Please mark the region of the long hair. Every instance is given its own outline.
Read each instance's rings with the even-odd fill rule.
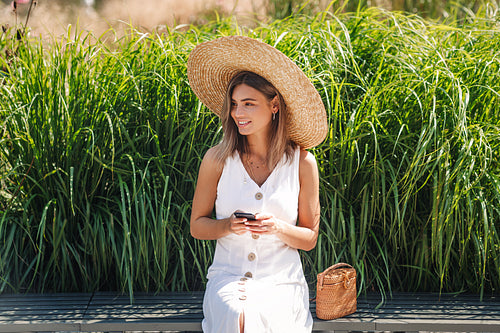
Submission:
[[[286,155],[286,160],[290,161],[297,145],[289,139],[287,128],[287,114],[286,105],[283,98],[279,92],[272,84],[262,77],[252,72],[244,71],[234,76],[229,83],[224,100],[223,107],[220,117],[223,130],[223,137],[218,146],[217,153],[217,158],[222,162],[235,153],[243,154],[249,152],[248,142],[246,136],[240,134],[236,125],[231,115],[231,107],[233,91],[238,85],[245,84],[259,91],[266,97],[269,102],[276,96],[278,96],[279,108],[276,119],[272,121],[270,139],[268,143],[268,148],[267,165],[270,171],[274,168],[284,155]]]

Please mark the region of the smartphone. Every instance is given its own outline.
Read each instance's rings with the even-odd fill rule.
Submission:
[[[250,213],[240,212],[234,212],[234,215],[239,218],[246,218],[248,220],[254,220],[256,219],[254,214]]]

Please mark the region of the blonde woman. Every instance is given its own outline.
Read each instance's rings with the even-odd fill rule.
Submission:
[[[221,142],[207,151],[200,167],[191,213],[191,233],[194,238],[217,241],[215,256],[209,271],[203,306],[204,318],[202,324],[204,332],[311,332],[313,322],[309,307],[309,292],[298,250],[312,250],[316,245],[320,216],[318,169],[314,156],[305,150],[318,144],[325,138],[327,131],[326,113],[319,95],[303,72],[288,58],[276,49],[255,39],[239,36],[229,36],[200,44],[191,52],[188,63],[188,76],[191,87],[203,103],[220,117],[224,134]]]

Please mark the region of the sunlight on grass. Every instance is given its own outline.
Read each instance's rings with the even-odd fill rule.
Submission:
[[[294,60],[312,80],[327,106],[330,129],[327,140],[311,151],[317,156],[321,178],[322,224],[317,248],[301,255],[312,286],[317,272],[340,260],[351,263],[358,271],[361,291],[374,290],[387,294],[394,290],[498,292],[500,287],[500,152],[500,30],[497,13],[484,12],[459,23],[433,23],[420,18],[371,8],[354,13],[321,12],[313,16],[299,14],[250,29],[238,25],[232,18],[221,18],[201,27],[168,28],[162,33],[145,33],[135,30],[111,43],[92,35],[68,30],[68,36],[45,46],[38,42],[19,43],[5,35],[0,44],[3,49],[19,48],[3,65],[0,99],[1,140],[0,160],[0,291],[84,291],[99,290],[148,291],[202,289],[213,254],[214,243],[195,240],[189,234],[190,206],[200,160],[206,150],[220,140],[219,120],[201,105],[188,86],[185,62],[194,45],[221,35],[242,34],[262,40],[278,48]]]

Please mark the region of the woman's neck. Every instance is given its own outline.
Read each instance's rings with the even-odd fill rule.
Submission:
[[[269,146],[268,147],[269,138],[250,136],[247,139],[248,146],[248,150],[247,154],[252,157],[260,161],[267,162],[267,158],[268,154]]]

